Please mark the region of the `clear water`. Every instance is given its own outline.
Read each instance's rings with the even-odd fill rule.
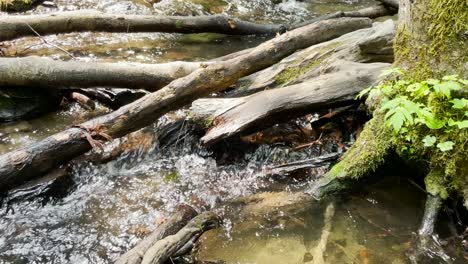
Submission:
[[[204,234],[198,258],[205,260],[223,260],[227,263],[303,263],[305,254],[314,248],[323,226],[323,216],[326,204],[306,202],[288,203],[290,197],[310,184],[307,180],[281,179],[262,176],[262,170],[268,165],[317,154],[317,151],[292,153],[285,147],[262,146],[236,158],[234,164],[226,164],[215,158],[213,153],[199,146],[195,136],[182,137],[174,146],[161,148],[154,143],[158,133],[158,124],[139,134],[124,138],[129,150],[115,160],[103,165],[80,163],[74,166],[70,183],[61,187],[52,187],[52,194],[47,193],[7,197],[0,209],[0,263],[109,263],[134,245],[164,219],[181,203],[187,203],[201,210],[215,209],[226,218],[223,228]],[[406,263],[404,255],[412,235],[416,231],[422,213],[423,195],[406,182],[393,182],[334,202],[336,212],[332,219],[332,231],[326,249],[327,263]],[[179,60],[206,60],[257,45],[265,38],[214,36],[187,36],[175,34],[137,34],[79,33],[45,37],[49,41],[64,48],[82,61],[129,61],[151,63]],[[196,15],[214,13],[224,13],[263,23],[273,22],[292,23],[334,11],[356,9],[376,3],[369,0],[345,0],[283,1],[275,6],[268,0],[233,0],[220,7],[206,8],[201,1],[160,1],[153,5],[144,1],[86,0],[56,0],[60,11],[93,8],[106,12],[138,14]],[[73,104],[60,111],[34,120],[0,126],[0,154],[41,139],[75,123],[101,113],[90,113]],[[67,60],[66,55],[33,37],[9,42],[11,56],[44,56]],[[250,203],[228,202],[258,194],[264,200],[252,199]],[[27,13],[45,13],[58,10],[40,8]],[[314,176],[320,175],[325,168],[315,170]],[[168,120],[162,119],[160,126]]]

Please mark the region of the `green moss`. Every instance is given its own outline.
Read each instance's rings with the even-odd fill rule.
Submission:
[[[228,4],[226,1],[222,0],[191,0],[191,2],[198,4],[199,4],[206,10],[204,11],[215,13],[220,13],[224,7],[228,5]]]
[[[281,84],[285,84],[295,80],[304,74],[316,68],[320,65],[323,60],[324,59],[320,59],[318,60],[313,60],[309,62],[304,66],[296,66],[288,68],[283,71],[279,74],[277,75],[276,79],[276,83]]]
[[[411,23],[408,27],[405,23],[401,23],[398,29],[394,46],[395,54],[395,63],[402,67],[406,67],[414,80],[421,80],[429,78],[439,77],[450,74],[457,73],[461,76],[467,76],[464,65],[468,60],[468,42],[464,33],[468,31],[468,2],[465,0],[449,0],[445,1],[435,0],[420,0],[414,2],[411,12]]]
[[[391,150],[392,149],[391,134],[385,127],[383,114],[376,112],[375,117],[368,122],[356,141],[350,149],[346,152],[341,161],[337,164],[327,173],[326,177],[331,178],[349,178],[358,179],[373,172],[384,163],[385,159]]]
[[[181,36],[180,42],[184,43],[193,44],[201,44],[217,42],[222,41],[226,36],[222,34],[214,33],[198,33],[194,34],[188,34]]]
[[[177,20],[175,24],[175,25],[177,29],[181,29],[185,27],[185,23],[183,21],[179,20]]]
[[[170,173],[165,176],[164,177],[164,181],[168,183],[170,182],[174,182],[177,181],[179,176],[177,172],[175,171],[174,171]]]
[[[319,53],[316,58],[309,61],[304,65],[293,66],[287,68],[277,75],[275,79],[277,84],[283,85],[291,82],[302,76],[302,75],[315,69],[319,67],[324,60],[328,58],[333,53],[334,49],[344,44],[340,42],[333,42],[329,44],[319,48],[318,53]],[[303,57],[301,57],[291,64],[295,65],[300,64],[306,59]]]
[[[436,168],[438,169],[432,169],[429,173],[425,178],[425,184],[427,192],[434,196],[439,196],[445,200],[448,196],[448,192],[446,186],[445,188],[446,184],[444,181],[444,170],[440,168]]]

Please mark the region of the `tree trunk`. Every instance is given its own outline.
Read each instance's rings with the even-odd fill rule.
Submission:
[[[399,25],[397,31],[395,47],[396,66],[404,68],[410,76],[417,80],[421,80],[429,78],[437,78],[444,75],[457,74],[461,76],[468,76],[468,42],[466,38],[468,30],[468,2],[465,0],[452,0],[448,1],[428,0],[401,0],[399,12]]]
[[[35,36],[36,32],[41,35],[91,31],[96,32],[120,32],[124,33],[145,32],[191,33],[201,33],[208,32],[235,35],[274,34],[284,32],[287,28],[282,25],[263,25],[239,20],[221,15],[211,16],[157,16],[135,15],[121,15],[107,14],[92,10],[79,10],[81,11],[59,12],[61,13],[42,15],[29,15],[9,16],[0,18],[0,41],[4,41],[27,36]]]
[[[144,89],[151,91],[156,91],[178,78],[184,77],[202,66],[204,67],[211,63],[189,62],[173,62],[158,64],[122,63],[104,63],[67,61],[69,62],[57,61],[47,58],[33,57],[26,57],[22,58],[0,58],[0,87],[25,86],[36,88],[46,88],[55,87],[68,88],[77,87],[81,88],[96,87],[112,87],[121,88]]]
[[[468,28],[468,3],[463,0],[442,1],[434,0],[401,0],[399,4],[399,23],[395,43],[395,66],[404,68],[408,77],[420,81],[429,78],[437,78],[449,74],[458,74],[466,77],[468,73],[468,44],[464,35]],[[346,178],[357,179],[374,172],[385,160],[389,153],[393,151],[393,147],[390,143],[392,132],[385,128],[383,114],[376,114],[372,120],[368,123],[356,142],[344,156],[342,160],[333,167],[321,184],[330,185],[330,181],[342,181]],[[327,195],[333,191],[326,191]]]
[[[196,71],[185,77],[176,80],[160,90],[144,97],[109,114],[91,120],[49,137],[39,142],[0,156],[0,189],[4,190],[25,181],[41,175],[55,167],[68,161],[90,150],[96,143],[96,139],[105,139],[118,138],[152,123],[165,113],[179,108],[190,103],[196,99],[225,89],[232,85],[240,78],[267,67],[279,61],[299,49],[305,48],[311,45],[328,40],[358,29],[371,26],[371,20],[364,18],[341,18],[318,22],[286,33],[260,45],[247,54],[227,61],[215,63]]]

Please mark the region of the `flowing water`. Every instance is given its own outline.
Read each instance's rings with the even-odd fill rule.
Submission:
[[[410,242],[418,227],[424,202],[424,194],[402,178],[396,177],[358,193],[322,203],[294,199],[296,195],[311,184],[306,178],[266,177],[262,172],[266,166],[320,154],[317,149],[291,152],[284,146],[262,146],[246,150],[241,154],[231,150],[208,150],[198,145],[197,135],[184,134],[169,146],[159,145],[154,138],[158,136],[159,128],[167,124],[176,113],[132,137],[125,137],[127,151],[106,164],[76,162],[68,179],[32,191],[25,187],[14,191],[4,199],[0,211],[0,263],[109,263],[134,245],[182,203],[189,204],[200,210],[214,209],[225,218],[222,228],[208,232],[202,237],[196,257],[200,260],[224,261],[228,263],[312,263],[310,258],[320,239],[325,226],[324,215],[328,205],[333,203],[334,213],[328,222],[331,229],[324,251],[326,263],[406,263],[405,252],[411,247]],[[45,36],[46,40],[67,50],[79,61],[127,61],[151,63],[179,60],[207,60],[256,45],[266,39],[262,37],[225,36],[214,34],[145,34],[74,33],[57,36]],[[144,1],[86,0],[57,0],[58,9],[38,8],[27,13],[43,13],[91,8],[113,13],[185,15],[224,13],[248,20],[262,22],[294,23],[338,10],[352,10],[375,4],[370,0],[342,0],[278,1],[262,0],[202,1],[163,0],[150,4]],[[89,112],[74,104],[69,104],[59,111],[34,120],[0,126],[0,154],[30,143],[103,112]],[[25,38],[11,42],[10,56],[45,56],[68,61],[69,56],[35,38]],[[321,174],[325,167],[313,171],[312,179]],[[324,152],[336,151],[336,146],[324,146]],[[453,255],[454,262],[464,262]]]

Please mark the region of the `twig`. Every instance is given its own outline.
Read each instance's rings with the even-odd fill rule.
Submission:
[[[43,43],[60,50],[69,56],[74,60],[76,59],[71,53],[64,49],[54,44],[50,43],[35,30],[32,26],[25,22],[25,23],[32,31],[35,34],[43,41]]]

